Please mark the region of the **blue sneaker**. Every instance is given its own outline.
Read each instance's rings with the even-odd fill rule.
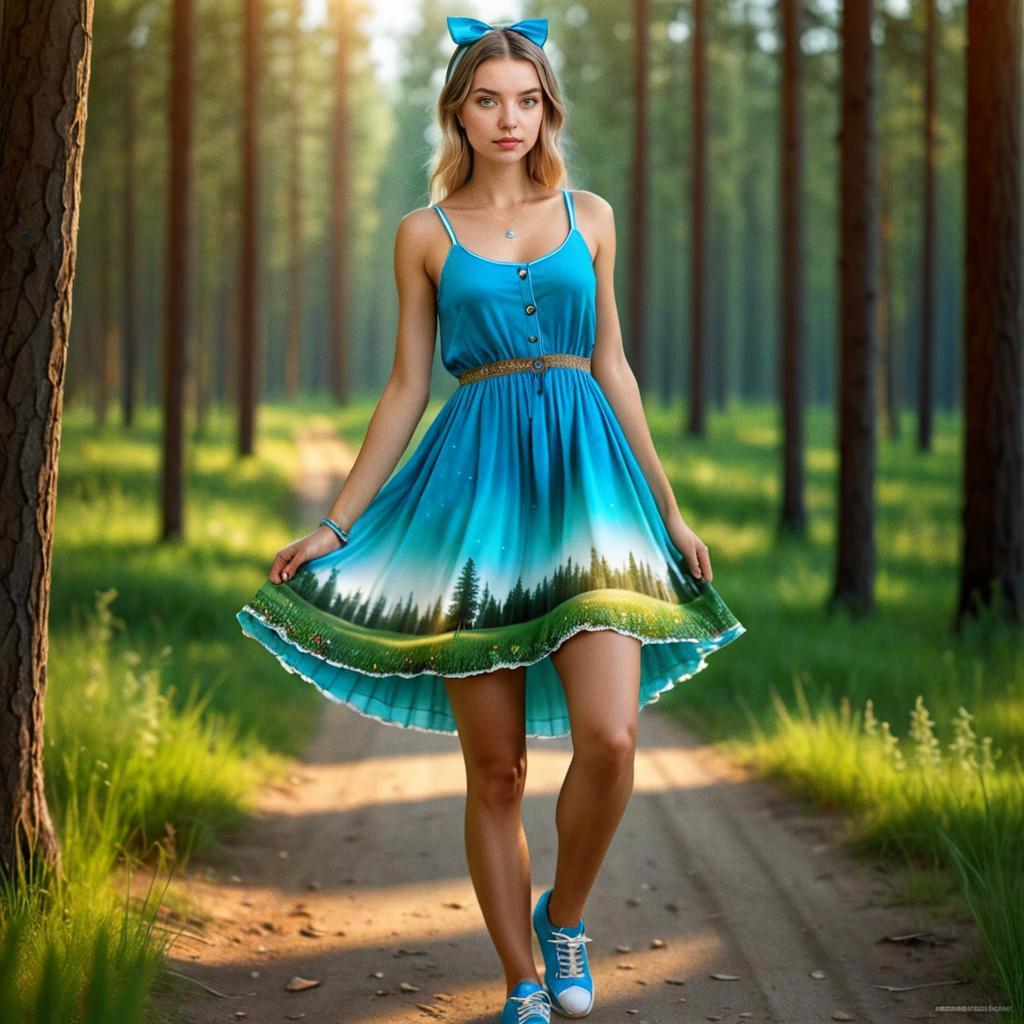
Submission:
[[[594,986],[588,964],[585,943],[592,941],[585,933],[585,923],[582,917],[575,929],[554,926],[548,916],[548,903],[553,889],[549,888],[539,898],[533,912],[533,925],[539,940],[545,966],[545,985],[555,1011],[566,1017],[583,1017],[590,1013],[594,1004]]]
[[[523,979],[517,983],[508,997],[499,1024],[550,1024],[551,1001],[545,989],[536,982],[529,979]]]

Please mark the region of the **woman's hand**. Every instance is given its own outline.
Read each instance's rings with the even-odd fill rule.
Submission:
[[[683,553],[690,567],[691,575],[710,583],[713,576],[709,555],[709,549],[690,527],[685,522],[680,513],[676,510],[666,523],[670,537],[677,548]]]
[[[269,574],[269,580],[276,584],[294,577],[299,568],[307,561],[325,555],[341,547],[342,543],[339,537],[326,525],[322,525],[307,536],[291,543],[277,553]]]

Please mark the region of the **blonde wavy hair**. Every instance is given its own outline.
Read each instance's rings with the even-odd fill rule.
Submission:
[[[567,118],[567,108],[558,81],[543,49],[519,32],[497,26],[468,46],[439,95],[436,109],[442,135],[429,163],[428,193],[432,204],[440,203],[468,179],[472,170],[473,152],[463,128],[458,123],[456,113],[468,96],[476,68],[485,60],[496,57],[528,60],[535,66],[544,98],[544,115],[537,141],[526,156],[528,177],[548,188],[569,187],[567,166],[562,153],[561,140]]]

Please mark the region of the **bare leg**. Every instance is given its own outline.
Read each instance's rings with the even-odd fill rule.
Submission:
[[[468,867],[487,929],[506,973],[507,996],[518,981],[526,977],[540,983],[533,957],[531,941],[531,891],[529,851],[520,813],[527,765],[525,729],[525,666],[476,676],[444,680],[456,719],[466,770],[467,784],[465,839]]]
[[[575,927],[583,913],[584,904],[633,790],[640,679],[640,640],[608,630],[578,632],[551,656],[565,689],[571,724],[573,756],[556,804],[556,820],[559,842],[555,880],[549,904],[549,917],[556,926]]]

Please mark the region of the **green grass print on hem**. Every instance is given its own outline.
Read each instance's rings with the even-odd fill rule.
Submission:
[[[324,613],[283,584],[266,582],[250,603],[235,615],[245,633],[268,649],[286,669],[310,682],[324,695],[382,723],[452,735],[458,732],[442,677],[464,677],[504,668],[527,666],[527,735],[540,738],[569,734],[568,711],[561,682],[548,655],[579,631],[611,630],[642,641],[640,708],[656,701],[662,692],[707,667],[705,657],[746,632],[711,586],[684,606],[620,589],[592,590],[566,600],[545,614],[526,622],[482,629],[465,629],[430,635],[410,635],[363,627]]]

